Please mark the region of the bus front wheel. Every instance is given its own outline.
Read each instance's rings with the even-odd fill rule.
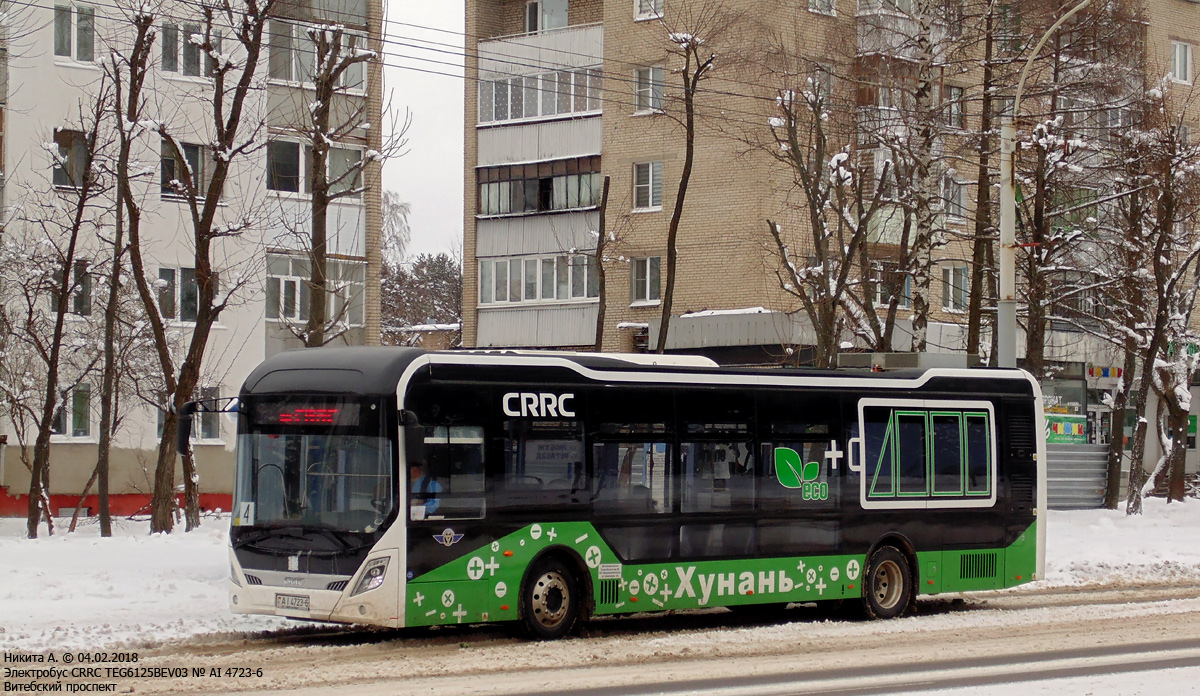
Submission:
[[[891,546],[883,546],[870,555],[867,565],[867,572],[864,578],[863,609],[869,619],[888,619],[900,616],[909,609],[912,599],[912,572],[907,559],[899,550]]]
[[[524,626],[532,636],[540,640],[553,640],[561,638],[569,633],[577,619],[579,608],[579,595],[576,581],[570,569],[558,559],[550,558],[539,562],[532,570],[527,580],[522,598]]]

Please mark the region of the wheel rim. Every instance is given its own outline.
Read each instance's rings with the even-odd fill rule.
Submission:
[[[895,608],[901,602],[903,591],[903,577],[900,567],[895,561],[885,560],[876,568],[872,581],[872,592],[876,603],[881,609],[888,610]]]
[[[570,590],[563,576],[555,571],[548,571],[537,578],[532,587],[530,604],[534,620],[543,627],[551,629],[557,627],[565,620],[570,602]]]

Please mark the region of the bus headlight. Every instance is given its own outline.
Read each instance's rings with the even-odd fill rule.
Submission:
[[[238,578],[238,574],[236,570],[232,564],[230,566],[230,579],[236,586],[241,587],[241,583]]]
[[[385,575],[389,559],[385,558],[379,558],[369,562],[366,567],[363,575],[351,596],[360,594],[377,588],[382,585]]]

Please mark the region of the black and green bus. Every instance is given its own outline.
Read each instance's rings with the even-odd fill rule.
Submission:
[[[923,594],[1006,588],[1041,578],[1044,564],[1045,452],[1040,389],[1030,375],[1020,370],[934,369],[879,372],[719,367],[700,359],[534,352],[441,352],[379,347],[281,352],[254,370],[241,389],[230,557],[232,611],[396,627],[517,621],[538,638],[558,638],[591,617],[638,612],[852,600],[877,619],[900,616]]]

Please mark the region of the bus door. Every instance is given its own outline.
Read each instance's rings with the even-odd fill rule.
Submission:
[[[674,516],[675,480],[672,474],[674,458],[674,398],[668,390],[651,388],[601,387],[590,390],[588,394],[592,513],[598,530],[624,563],[670,559],[674,554],[677,540]]]

